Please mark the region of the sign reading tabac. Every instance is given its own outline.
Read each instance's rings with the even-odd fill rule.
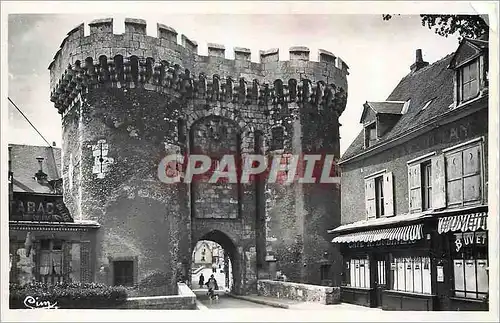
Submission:
[[[10,204],[9,220],[14,221],[25,221],[48,222],[73,222],[73,219],[63,201],[62,195],[46,195],[24,194],[14,193],[13,199]]]

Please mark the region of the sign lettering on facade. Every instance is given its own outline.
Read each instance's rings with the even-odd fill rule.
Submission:
[[[378,240],[380,241],[366,242],[358,242],[348,243],[348,248],[363,248],[381,246],[397,245],[410,244],[416,243],[416,240],[411,240],[407,241],[403,240]]]
[[[63,198],[61,196],[39,195],[26,195],[14,194],[14,196],[10,206],[9,219],[13,221],[31,221],[54,222],[73,222],[73,219],[63,202]]]
[[[469,233],[460,234],[456,234],[455,237],[455,243],[456,251],[459,252],[464,245],[466,246],[474,244],[481,245],[486,245],[487,241],[487,236],[485,232],[476,232],[475,237],[473,232],[469,232]]]

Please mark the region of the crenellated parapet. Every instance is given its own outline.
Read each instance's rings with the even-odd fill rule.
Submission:
[[[98,87],[129,89],[140,88],[166,94],[180,100],[204,100],[208,102],[223,102],[250,105],[268,106],[294,102],[311,104],[324,109],[334,109],[341,115],[346,103],[348,66],[331,52],[319,50],[317,61],[310,61],[310,50],[305,47],[290,47],[290,61],[280,61],[278,48],[259,52],[260,63],[251,62],[251,51],[246,48],[234,47],[234,59],[226,59],[224,45],[208,43],[208,56],[198,55],[198,44],[184,35],[178,44],[178,34],[173,28],[157,23],[157,37],[146,36],[146,22],[142,19],[126,19],[125,21],[125,34],[113,34],[113,19],[99,19],[90,23],[90,35],[85,36],[83,23],[68,33],[49,68],[51,76],[51,100],[60,113],[64,112],[81,93]]]

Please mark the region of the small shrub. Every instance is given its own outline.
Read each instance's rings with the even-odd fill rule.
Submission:
[[[11,309],[24,309],[28,307],[24,304],[26,297],[32,297],[39,302],[43,302],[47,301],[52,304],[57,303],[56,306],[62,309],[82,309],[115,308],[124,303],[127,298],[127,293],[125,288],[121,287],[116,287],[93,283],[59,283],[54,285],[50,285],[38,282],[34,282],[22,286],[15,284],[10,284],[9,292],[9,301]]]

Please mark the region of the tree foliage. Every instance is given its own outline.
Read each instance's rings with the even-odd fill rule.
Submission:
[[[482,16],[476,15],[439,15],[421,14],[422,26],[426,26],[437,34],[446,37],[458,33],[461,38],[474,38],[476,39],[488,35],[489,29],[487,22]],[[383,14],[383,20],[390,20],[393,16],[389,14]]]

